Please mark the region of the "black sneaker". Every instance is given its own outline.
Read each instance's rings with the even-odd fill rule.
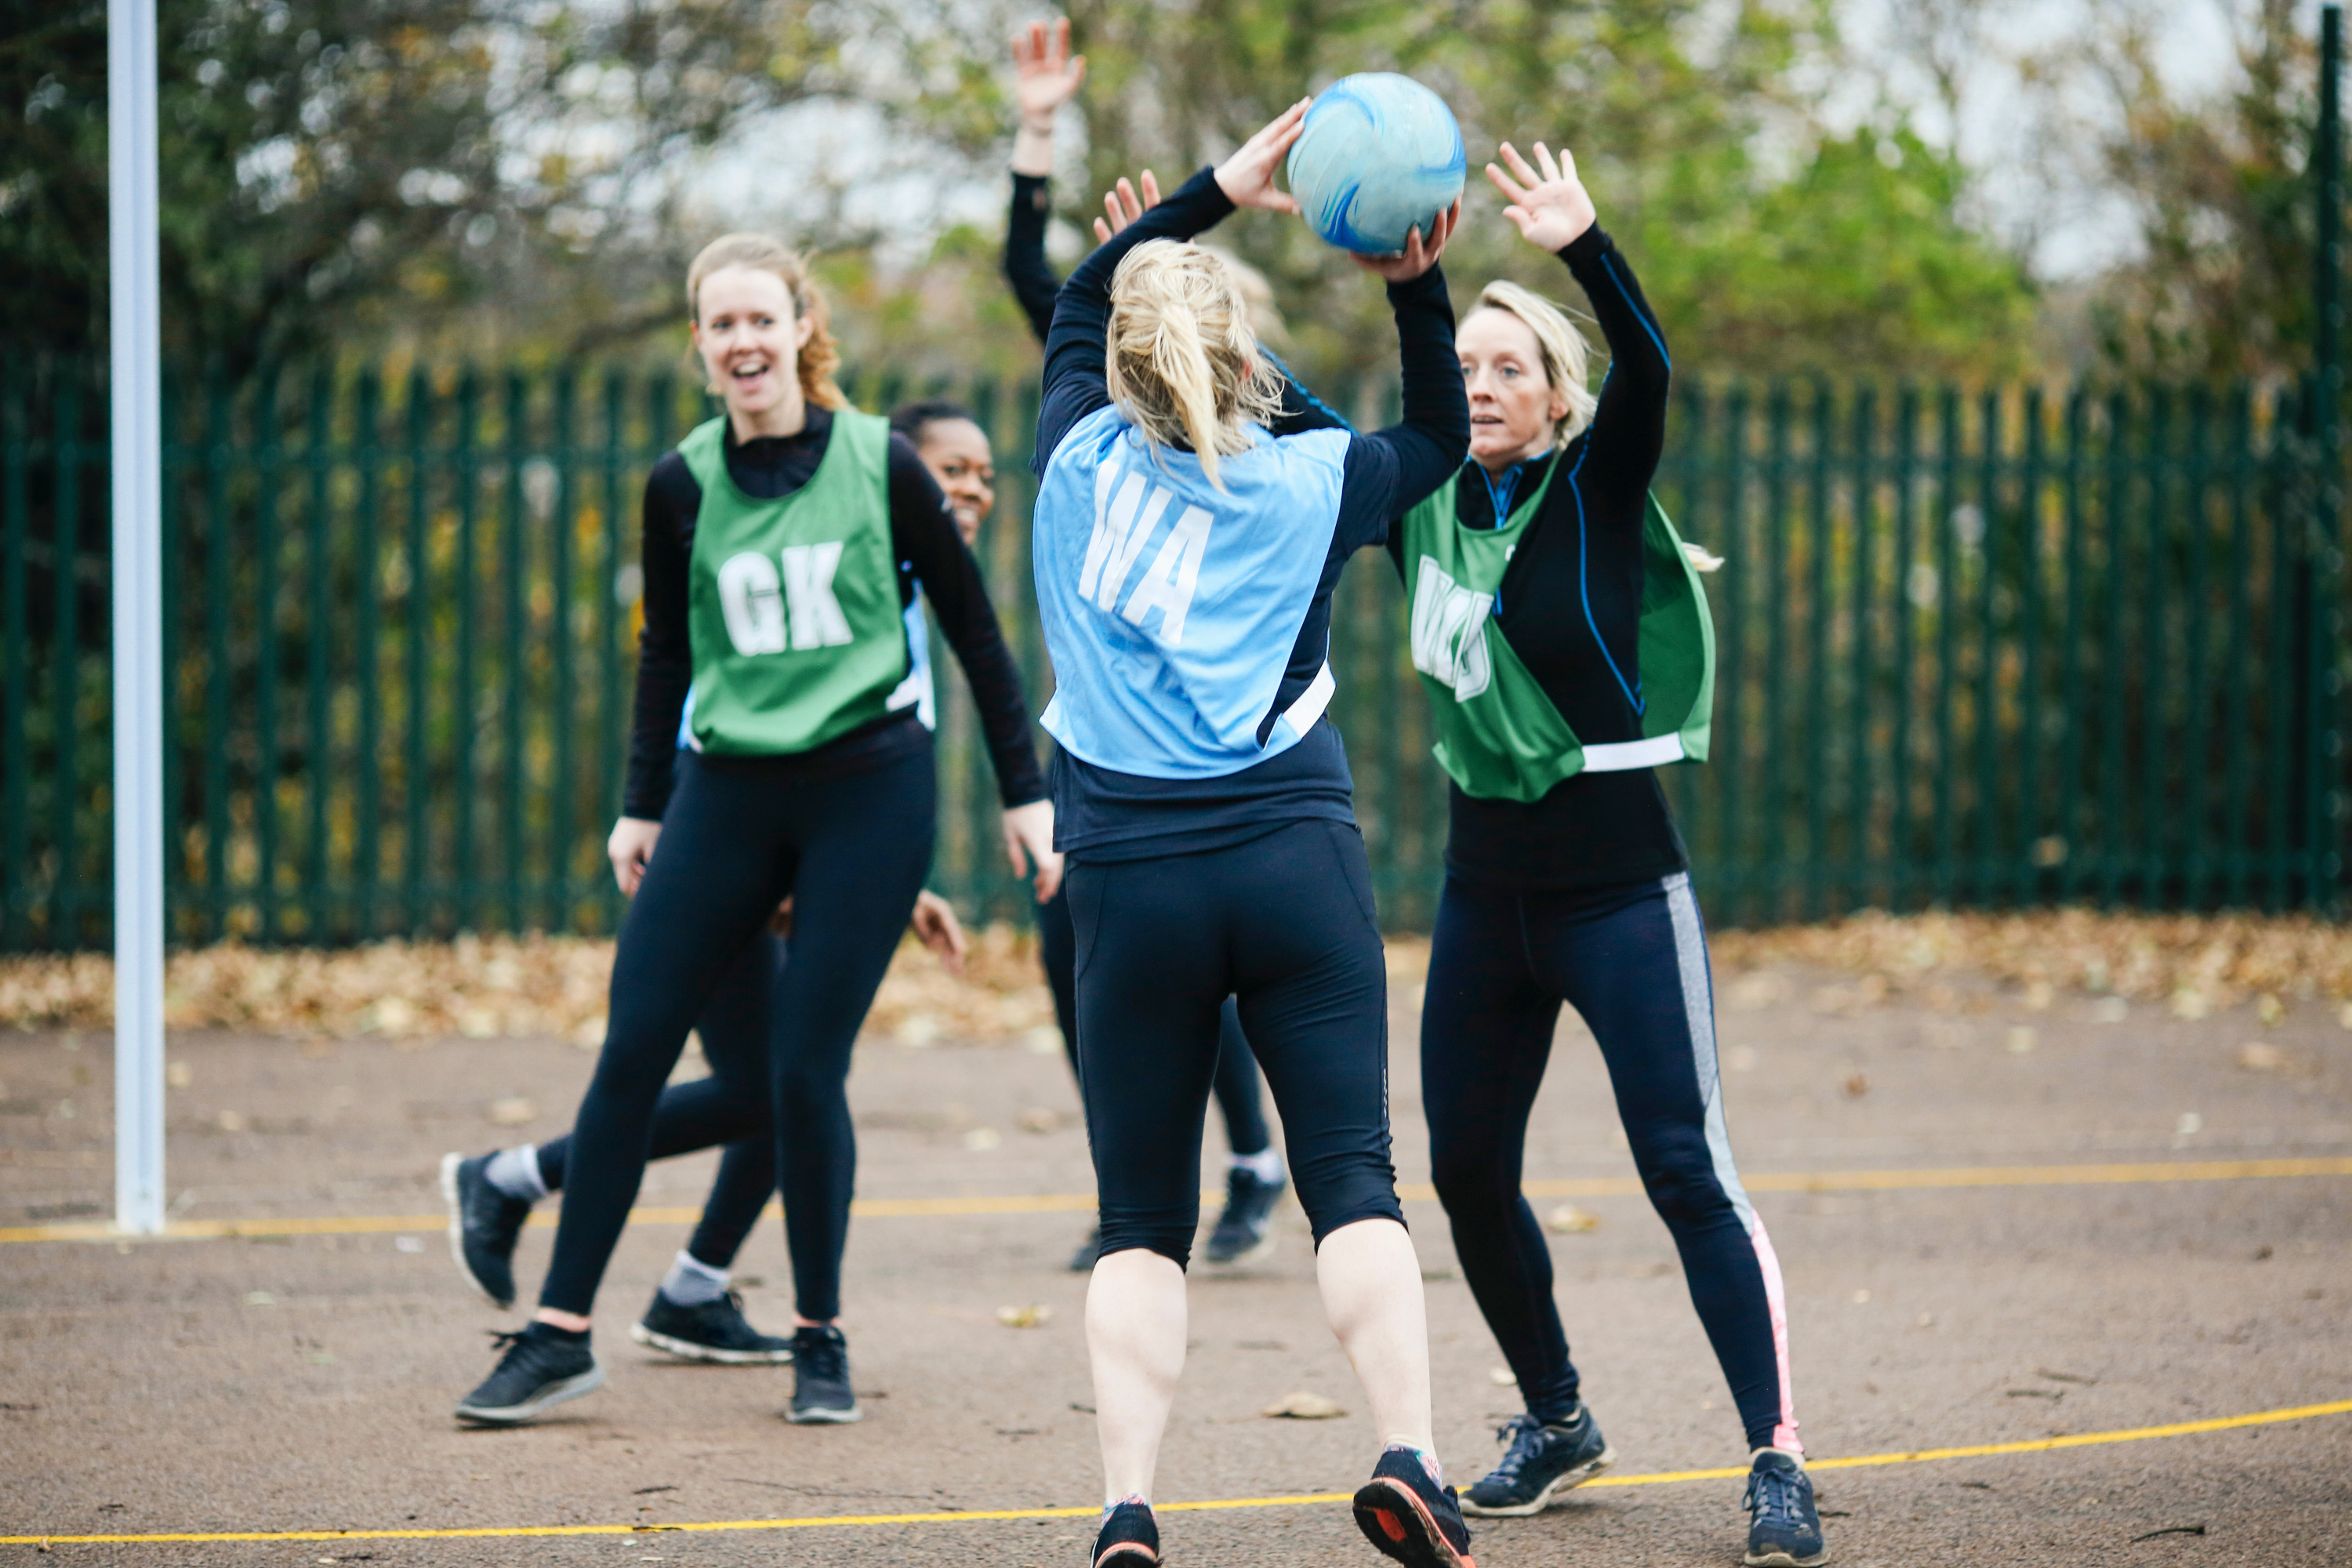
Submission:
[[[1613,1464],[1615,1455],[1586,1407],[1580,1403],[1570,1421],[1547,1425],[1526,1414],[1514,1418],[1496,1433],[1507,1447],[1499,1465],[1461,1496],[1462,1512],[1474,1516],[1526,1517],[1544,1510],[1561,1493],[1597,1476]]]
[[[1382,1455],[1370,1479],[1354,1494],[1353,1510],[1359,1527],[1378,1550],[1412,1568],[1476,1568],[1468,1550],[1471,1538],[1453,1487],[1440,1487],[1419,1454],[1410,1447],[1390,1447]]]
[[[550,1407],[592,1392],[604,1382],[604,1373],[591,1352],[586,1336],[569,1337],[545,1324],[533,1322],[519,1332],[494,1334],[494,1346],[505,1352],[494,1373],[457,1405],[454,1413],[460,1421],[487,1426],[512,1426],[530,1422]]]
[[[1093,1547],[1092,1568],[1155,1568],[1160,1562],[1156,1521],[1149,1504],[1137,1500],[1119,1502],[1104,1518]]]
[[[1090,1229],[1088,1236],[1074,1253],[1069,1263],[1069,1271],[1086,1273],[1092,1271],[1100,1255],[1100,1229],[1098,1225]]]
[[[1234,1167],[1229,1171],[1226,1203],[1203,1252],[1210,1264],[1231,1264],[1251,1260],[1270,1252],[1276,1241],[1270,1226],[1274,1209],[1287,1187],[1286,1179],[1279,1175],[1270,1182],[1244,1168]]]
[[[498,1308],[511,1309],[515,1295],[511,1261],[518,1237],[533,1207],[529,1200],[511,1197],[488,1181],[484,1173],[491,1155],[467,1158],[453,1152],[444,1156],[440,1169],[440,1184],[449,1216],[449,1239],[452,1257],[469,1283]]]
[[[851,1385],[845,1338],[835,1327],[802,1327],[796,1330],[792,1345],[796,1384],[786,1419],[794,1424],[845,1424],[858,1421],[863,1416]]]
[[[1827,1561],[1811,1479],[1797,1459],[1773,1448],[1756,1454],[1742,1506],[1750,1512],[1751,1521],[1744,1563],[1748,1568],[1815,1568]]]
[[[688,1360],[724,1364],[779,1364],[793,1361],[793,1341],[758,1332],[744,1317],[740,1294],[731,1289],[714,1300],[692,1305],[677,1304],[658,1289],[644,1317],[629,1330],[635,1342]]]

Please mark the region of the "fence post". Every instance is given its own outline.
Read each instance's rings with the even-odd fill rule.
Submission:
[[[2338,583],[2343,562],[2341,300],[2342,234],[2341,112],[2342,6],[2331,3],[2322,7],[2320,104],[2315,156],[2316,211],[2315,299],[2315,435],[2320,467],[2314,552],[2313,699],[2319,733],[2315,737],[2310,799],[2313,873],[2310,890],[2314,906],[2331,914],[2340,907],[2344,858],[2341,761],[2343,752]]]

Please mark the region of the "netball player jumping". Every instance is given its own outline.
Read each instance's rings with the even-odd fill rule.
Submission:
[[[837,1317],[839,1270],[854,1177],[855,1143],[844,1089],[851,1047],[929,863],[936,810],[929,732],[919,721],[904,609],[919,581],[971,683],[1005,807],[1004,830],[1016,868],[1034,859],[1040,897],[1052,894],[1060,874],[1017,673],[939,485],[881,419],[849,410],[829,377],[835,359],[818,298],[797,256],[758,236],[733,236],[705,247],[687,279],[696,344],[727,408],[656,464],[647,484],[647,647],[688,644],[691,668],[640,659],[639,728],[674,732],[691,691],[690,752],[658,819],[625,818],[611,846],[617,866],[644,868],[615,951],[606,1044],[575,1124],[566,1199],[536,1321],[511,1337],[497,1373],[457,1406],[461,1420],[511,1425],[602,1384],[587,1339],[593,1295],[642,1178],[657,1098],[692,1024],[724,971],[787,895],[795,901],[794,958],[777,977],[771,1052],[772,1103],[796,1293],[794,1422],[857,1419]]]
[[[1011,163],[1013,186],[1003,265],[1010,287],[1041,344],[1047,339],[1060,283],[1046,260],[1045,245],[1055,156],[1055,115],[1076,93],[1085,76],[1085,58],[1071,54],[1068,20],[1032,22],[1015,33],[1013,48],[1019,121]],[[1220,1049],[1213,1092],[1223,1121],[1229,1152],[1226,1203],[1202,1250],[1206,1261],[1223,1265],[1260,1258],[1273,1247],[1272,1216],[1286,1187],[1280,1152],[1274,1148],[1263,1105],[1258,1068],[1230,997],[1221,1012]],[[908,431],[960,510],[985,511],[994,496],[977,478],[991,462],[986,436],[961,408],[939,404],[906,412],[921,416],[921,435]],[[1076,1073],[1075,939],[1066,894],[1036,906],[1041,953],[1072,1068]],[[1147,170],[1142,199],[1112,200],[1094,228],[1105,242],[1160,197]],[[1091,1270],[1100,1244],[1098,1226],[1070,1259],[1073,1271]]]
[[[1705,605],[1678,541],[1648,494],[1664,438],[1670,363],[1662,333],[1568,157],[1536,147],[1540,174],[1507,143],[1488,173],[1523,237],[1561,258],[1590,300],[1612,356],[1598,399],[1585,388],[1585,343],[1560,311],[1513,283],[1489,284],[1460,327],[1458,347],[1471,409],[1470,460],[1455,479],[1412,511],[1390,544],[1410,596],[1412,656],[1431,698],[1451,792],[1451,826],[1423,1016],[1422,1067],[1435,1179],[1466,1279],[1517,1378],[1528,1409],[1504,1429],[1505,1458],[1462,1499],[1467,1513],[1530,1515],[1611,1464],[1612,1452],[1583,1404],[1555,1300],[1549,1247],[1520,1187],[1526,1131],[1563,1000],[1589,1025],[1607,1065],[1630,1147],[1649,1196],[1674,1236],[1695,1305],[1732,1389],[1752,1453],[1747,1563],[1810,1566],[1825,1561],[1794,1415],[1780,1277],[1771,1246],[1732,1163],[1716,1053],[1708,961],[1685,853],[1652,767],[1703,751],[1712,679]]]
[[[1042,618],[1060,685],[1044,722],[1059,742],[1053,776],[1077,944],[1078,1047],[1103,1236],[1087,1306],[1107,1500],[1094,1568],[1145,1568],[1160,1560],[1150,1495],[1157,1455],[1186,1349],[1184,1269],[1197,1221],[1200,1143],[1223,999],[1233,994],[1282,1115],[1296,1187],[1312,1226],[1326,1314],[1364,1385],[1384,1450],[1355,1501],[1357,1522],[1384,1553],[1429,1568],[1467,1563],[1468,1533],[1433,1452],[1425,1323],[1418,1263],[1394,1192],[1385,1098],[1385,973],[1341,739],[1326,718],[1329,599],[1345,561],[1458,465],[1468,436],[1444,282],[1435,265],[1453,216],[1373,268],[1387,279],[1402,349],[1404,422],[1369,437],[1334,429],[1277,438],[1260,426],[1278,407],[1275,373],[1255,341],[1236,279],[1225,262],[1187,241],[1240,205],[1296,212],[1272,175],[1304,120],[1303,101],[1093,253],[1063,289],[1047,345],[1034,556]]]

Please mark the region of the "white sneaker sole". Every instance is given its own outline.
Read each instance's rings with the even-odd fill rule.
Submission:
[[[862,1419],[862,1409],[855,1405],[845,1410],[822,1409],[788,1409],[784,1416],[788,1423],[797,1425],[842,1425],[856,1423]]]
[[[1612,1467],[1615,1459],[1613,1446],[1605,1446],[1601,1454],[1585,1464],[1564,1472],[1546,1487],[1535,1499],[1525,1504],[1492,1508],[1476,1505],[1465,1494],[1459,1500],[1464,1514],[1480,1517],[1529,1517],[1543,1510],[1559,1500],[1561,1494],[1597,1477]]]
[[[455,1414],[462,1421],[487,1426],[511,1426],[528,1423],[552,1406],[584,1395],[603,1385],[605,1373],[599,1363],[583,1373],[542,1386],[531,1398],[509,1407],[457,1406]]]
[[[1749,1553],[1743,1556],[1743,1563],[1747,1568],[1819,1568],[1829,1561],[1826,1551],[1806,1557],[1799,1557],[1786,1552],[1776,1551],[1761,1554]]]
[[[444,1154],[439,1170],[440,1185],[448,1215],[448,1240],[451,1256],[461,1275],[478,1294],[495,1307],[504,1310],[513,1306],[511,1300],[501,1300],[490,1291],[476,1275],[467,1260],[463,1241],[463,1218],[457,1186],[458,1169],[465,1156],[457,1152]]]
[[[775,1352],[736,1351],[704,1345],[652,1331],[640,1322],[630,1327],[630,1337],[636,1343],[664,1352],[680,1359],[715,1364],[740,1365],[764,1364],[788,1364],[793,1360],[790,1347]]]

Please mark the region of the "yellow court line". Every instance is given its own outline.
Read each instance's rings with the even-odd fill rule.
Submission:
[[[1750,1192],[1848,1192],[2197,1182],[2352,1175],[2352,1158],[2324,1158],[1764,1173],[1742,1178]],[[182,1240],[435,1231],[446,1226],[446,1215],[173,1221],[162,1237],[123,1237],[103,1222],[0,1227],[0,1244],[147,1239]],[[1042,1213],[1093,1213],[1097,1204],[1093,1195],[1067,1194],[856,1200],[851,1214],[863,1218],[980,1216]],[[1638,1195],[1643,1190],[1636,1177],[1528,1181],[1523,1190],[1531,1197]],[[691,1224],[700,1217],[698,1208],[645,1206],[631,1211],[632,1224]],[[1399,1184],[1397,1193],[1405,1201],[1434,1201],[1436,1192],[1429,1184]],[[542,1211],[528,1222],[535,1227],[552,1226],[555,1215]],[[1203,1190],[1203,1202],[1221,1201],[1222,1191]]]
[[[838,1516],[671,1523],[656,1525],[617,1524],[239,1532],[0,1536],[0,1544],[49,1547],[70,1544],[202,1543],[242,1542],[353,1541],[617,1535],[1092,1518],[1099,1511],[1089,1507]],[[1819,1470],[1918,1463],[1956,1458],[2019,1454],[2178,1436],[2352,1413],[2352,1399],[2190,1422],[2006,1443],[1808,1460],[1808,1469]],[[1353,1494],[1338,1492],[1156,1504],[1157,1511],[1206,1511],[1345,1502]],[[1745,1477],[1745,1467],[1600,1479],[1583,1484],[1588,1488],[1624,1487]]]

